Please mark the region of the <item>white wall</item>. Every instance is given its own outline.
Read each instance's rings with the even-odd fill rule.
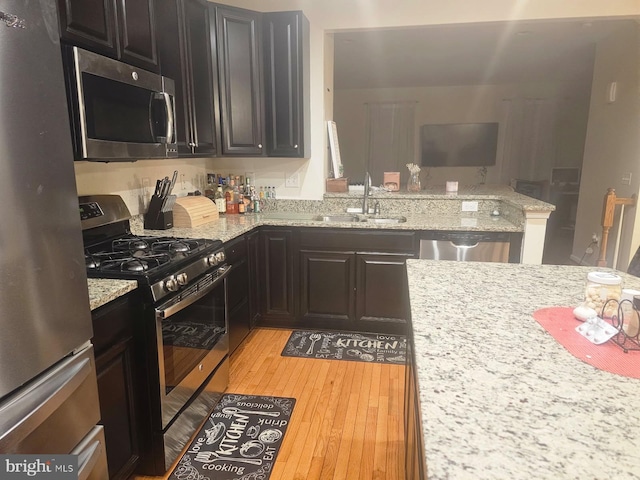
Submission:
[[[640,189],[640,150],[639,145],[640,119],[638,63],[640,56],[639,29],[637,25],[617,32],[598,44],[596,54],[582,175],[572,256],[577,259],[581,259],[593,233],[600,235],[601,229],[600,225],[603,199],[608,187],[614,187],[619,198],[637,195]],[[618,268],[626,270],[631,254],[637,249],[640,238],[639,227],[634,227],[635,220],[640,218],[639,208],[627,210],[621,244]],[[617,82],[617,98],[612,104],[607,99],[610,82]],[[608,260],[611,266],[613,248],[616,237],[615,226],[610,237]],[[625,173],[632,173],[631,185],[624,185],[621,180]],[[597,259],[597,249],[593,256],[584,259],[593,265]]]

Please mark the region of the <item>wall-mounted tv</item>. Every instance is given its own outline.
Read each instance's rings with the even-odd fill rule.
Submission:
[[[438,124],[421,126],[420,134],[421,142],[421,165],[425,167],[457,167],[490,166],[496,164],[497,144],[499,123],[490,123]]]

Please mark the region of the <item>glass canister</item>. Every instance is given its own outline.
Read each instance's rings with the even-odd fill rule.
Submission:
[[[617,314],[618,303],[621,299],[622,287],[622,280],[620,276],[609,272],[590,272],[587,276],[585,288],[585,305],[596,310],[599,316],[604,317],[610,317]],[[607,303],[608,300],[616,300],[616,302],[611,302]],[[607,304],[604,313],[602,307]]]
[[[410,174],[410,177],[407,186],[407,190],[410,192],[419,192],[421,189],[421,184],[420,177],[418,172],[414,172]]]
[[[634,303],[637,304],[637,300],[634,301],[634,297],[640,298],[640,291],[631,289],[623,289],[621,297],[622,302],[623,326],[624,332],[630,337],[634,337],[639,334],[640,326],[640,318],[638,312],[634,307]]]

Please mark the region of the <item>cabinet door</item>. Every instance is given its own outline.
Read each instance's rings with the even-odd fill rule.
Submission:
[[[310,157],[309,138],[309,23],[303,12],[280,12],[265,14],[263,21],[265,88],[265,121],[267,152],[269,156],[286,157]]]
[[[405,261],[411,255],[372,254],[358,254],[356,261],[356,327],[364,331],[399,334],[406,334],[406,330],[408,311],[407,297],[406,293],[408,289],[406,275]]]
[[[260,231],[262,266],[260,288],[261,320],[268,324],[287,326],[291,326],[295,320],[295,309],[293,280],[294,270],[294,263],[292,241],[293,243],[293,232],[288,229],[265,229]]]
[[[100,402],[101,422],[104,427],[105,440],[107,448],[107,461],[110,478],[128,478],[139,459],[139,450],[138,433],[135,427],[137,423],[136,415],[135,388],[133,382],[133,339],[126,339],[111,348],[104,354],[96,358],[97,381]]]
[[[300,312],[301,320],[305,325],[314,326],[338,327],[349,328],[349,322],[353,321],[355,310],[355,281],[354,277],[355,253],[300,251],[300,258]]]
[[[120,49],[119,57],[123,61],[155,72],[159,71],[156,43],[155,21],[154,14],[153,0],[116,0],[117,25]]]
[[[231,272],[227,278],[227,306],[229,314],[229,352],[232,353],[240,344],[248,334],[250,329],[249,302],[248,286],[249,282],[249,275],[246,242],[244,235],[226,244],[225,249],[227,261],[232,267]]]
[[[222,155],[263,155],[263,104],[262,95],[260,13],[229,7],[216,6],[216,31],[218,55],[222,141]]]
[[[58,5],[61,36],[70,43],[113,57],[117,59],[117,42],[115,24],[115,14],[113,6],[113,0],[58,0]]]
[[[246,235],[248,268],[249,274],[249,284],[248,288],[249,292],[249,304],[250,326],[252,329],[258,320],[260,309],[259,297],[258,290],[260,269],[259,240],[259,231],[257,230]]]
[[[211,46],[211,25],[207,2],[203,0],[155,0],[155,5],[158,29],[158,47],[162,74],[174,80],[175,84],[176,131],[179,156],[214,156],[217,152],[218,141],[217,118],[217,77],[215,53]]]
[[[217,101],[217,71],[214,46],[212,49],[212,37],[208,2],[204,0],[184,0],[184,15],[186,42],[186,66],[188,73],[190,92],[190,125],[192,154],[199,156],[205,155],[210,156],[217,154],[218,137],[216,114],[218,110]]]
[[[132,292],[109,303],[92,312],[92,320],[94,335],[93,341],[96,357],[96,368],[101,416],[101,423],[104,427],[109,475],[113,479],[125,479],[130,476],[140,460],[142,440],[140,433],[140,414],[142,405],[138,366],[139,362],[135,360],[135,347],[133,335],[136,311],[133,306],[139,302],[137,292]]]

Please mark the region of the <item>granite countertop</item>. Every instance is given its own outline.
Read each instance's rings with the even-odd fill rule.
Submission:
[[[415,359],[428,479],[607,479],[640,478],[640,409],[638,405],[640,381],[601,371],[575,358],[536,322],[532,315],[539,308],[551,306],[575,306],[582,298],[586,273],[596,268],[587,267],[409,260],[407,264],[415,349]],[[640,278],[622,274],[625,288],[640,289]]]
[[[90,279],[88,281],[88,286],[90,306],[91,310],[94,310],[107,303],[120,297],[137,288],[137,281],[131,280]]]
[[[169,235],[178,237],[219,239],[225,242],[243,234],[258,226],[266,225],[277,226],[332,228],[382,229],[405,230],[450,230],[522,232],[522,226],[513,224],[501,216],[479,215],[446,215],[408,214],[403,216],[408,220],[404,223],[390,224],[380,224],[364,222],[323,222],[313,219],[318,215],[314,213],[286,212],[272,212],[268,213],[237,215],[225,215],[210,223],[194,228],[174,228],[162,231],[144,230],[141,222],[131,222],[132,233],[150,235]],[[344,212],[327,212],[327,214],[337,214],[344,215]],[[389,216],[399,216],[395,213]]]
[[[391,198],[425,200],[497,200],[508,203],[525,211],[555,211],[555,206],[546,202],[515,192],[512,187],[504,185],[461,185],[456,194],[446,194],[444,185],[439,186],[428,186],[419,192],[410,192],[403,190],[396,192],[389,192],[379,189],[373,189],[371,198]],[[325,193],[325,198],[347,198],[362,197],[362,193],[358,192],[346,193]]]

